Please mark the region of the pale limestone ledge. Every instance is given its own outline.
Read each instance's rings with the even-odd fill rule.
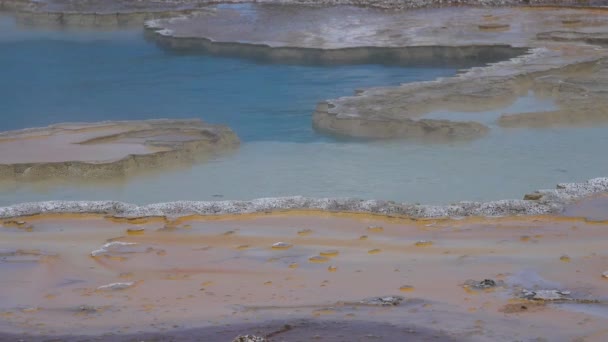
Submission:
[[[530,126],[537,127],[608,122],[607,100],[603,93],[608,83],[608,48],[608,11],[595,9],[547,8],[448,8],[402,11],[388,11],[366,8],[344,7],[316,7],[257,5],[244,10],[217,8],[212,12],[146,22],[147,33],[162,46],[172,49],[199,50],[216,55],[235,55],[271,61],[306,63],[362,63],[377,62],[399,64],[479,64],[490,62],[486,67],[473,67],[456,76],[428,82],[417,82],[395,87],[382,87],[357,91],[356,95],[320,102],[313,115],[313,126],[318,130],[331,134],[365,138],[409,138],[445,141],[479,138],[488,132],[488,127],[474,120],[465,122],[424,118],[430,113],[443,110],[471,112],[503,108],[530,91],[555,98],[558,110],[550,112],[503,116],[496,124],[509,127]]]
[[[0,10],[11,11],[20,25],[55,28],[74,27],[108,28],[123,27],[140,27],[144,21],[156,18],[165,18],[204,11],[211,1],[205,0],[174,0],[168,1],[146,0],[131,1],[125,0],[80,0],[76,1],[66,0],[45,0],[41,1],[23,0],[0,0]]]
[[[604,0],[254,0],[139,0],[135,1],[123,0],[0,0],[0,11],[11,11],[20,10],[74,14],[112,13],[147,12],[159,12],[178,8],[191,7],[201,7],[205,5],[223,3],[253,3],[322,6],[346,5],[384,9],[411,9],[459,6],[495,7],[508,6],[550,6],[573,7],[601,7],[606,5]]]
[[[191,164],[207,159],[215,154],[235,148],[239,145],[239,140],[232,130],[224,126],[206,124],[196,120],[154,120],[132,121],[112,121],[96,123],[81,123],[59,124],[41,128],[34,128],[0,133],[0,181],[33,181],[50,180],[59,178],[72,179],[99,180],[125,177],[137,172]]]
[[[582,198],[608,191],[608,178],[595,178],[583,183],[571,183],[559,184],[555,190],[541,190],[526,196],[535,198],[535,200],[504,200],[488,202],[460,202],[456,204],[441,206],[402,204],[390,201],[364,200],[345,198],[336,198],[316,199],[300,197],[265,198],[248,201],[183,201],[153,204],[140,206],[116,201],[55,201],[24,203],[0,208],[0,218],[12,218],[32,215],[56,213],[81,213],[100,214],[127,218],[150,217],[166,217],[172,219],[192,215],[218,215],[260,213],[290,210],[319,210],[331,212],[344,212],[367,213],[386,215],[401,215],[414,218],[428,218],[478,216],[488,217],[530,215],[553,214],[561,212],[567,204]]]

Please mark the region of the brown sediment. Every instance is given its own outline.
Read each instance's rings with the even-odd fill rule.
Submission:
[[[296,216],[324,218],[338,218],[362,220],[371,219],[383,222],[415,225],[425,229],[432,230],[434,226],[445,224],[472,224],[487,221],[490,217],[472,216],[460,218],[456,221],[450,217],[427,218],[415,218],[404,215],[369,213],[326,211],[322,210],[283,210],[279,209],[271,212],[206,215],[189,215],[176,218],[169,218],[162,216],[140,217],[130,218],[102,214],[82,213],[49,213],[30,215],[23,215],[13,217],[28,222],[45,221],[49,220],[58,221],[73,219],[99,218],[114,223],[132,225],[158,224],[163,226],[169,224],[178,227],[183,226],[189,223],[200,222],[245,221],[253,219],[266,217],[285,218]],[[536,215],[504,217],[494,217],[490,219],[496,222],[507,221],[524,221],[533,220],[541,222],[554,221],[576,223],[580,222],[590,224],[608,224],[608,218],[599,220],[586,217],[584,212],[578,214],[578,204],[572,204],[566,209],[568,216]],[[367,239],[369,235],[361,235],[357,237]],[[585,199],[579,203],[587,203]]]
[[[19,219],[36,227],[31,233],[15,229],[0,229],[0,251],[9,248],[36,250],[38,255],[53,255],[51,260],[22,263],[0,263],[0,285],[4,289],[0,301],[0,331],[21,334],[27,331],[34,338],[86,334],[94,337],[113,330],[119,340],[141,331],[140,336],[176,336],[192,329],[212,329],[214,325],[245,328],[247,320],[262,322],[291,317],[290,322],[309,320],[315,324],[326,324],[329,333],[333,323],[361,319],[404,327],[403,317],[407,317],[407,325],[418,331],[435,331],[439,321],[446,338],[468,340],[472,336],[500,341],[512,339],[515,326],[522,340],[537,336],[577,338],[584,334],[599,333],[608,321],[607,317],[584,311],[586,306],[601,305],[589,300],[605,300],[605,281],[602,277],[606,260],[603,253],[608,224],[553,216],[507,217],[493,219],[473,218],[458,220],[417,220],[366,215],[316,215],[300,212],[226,217],[221,220],[192,217],[186,221],[192,228],[158,231],[166,222],[137,222],[147,233],[138,235],[125,235],[128,222],[108,220],[101,216],[41,216]],[[557,308],[549,302],[538,304],[520,298],[521,289],[537,287],[569,290],[577,300]],[[501,284],[489,291],[464,291],[462,285],[469,279],[494,279]],[[405,295],[404,303],[394,306],[364,305],[366,297]],[[108,241],[134,242],[94,258],[90,254]],[[115,291],[95,291],[100,286],[128,281],[138,285]],[[383,226],[383,231],[369,240],[357,239],[370,226]],[[289,250],[273,250],[268,247],[277,240],[295,244]],[[422,240],[437,242],[430,248],[418,248],[413,244]],[[316,234],[298,237],[299,227],[310,227]],[[325,263],[309,262],[309,257],[330,254]],[[476,335],[462,334],[472,326],[479,326]],[[566,253],[572,259],[567,263],[560,262],[559,258]],[[587,322],[581,329],[568,329],[581,321]],[[223,235],[227,230],[238,230],[239,234]],[[375,249],[383,251],[373,256],[367,252]],[[245,245],[247,249],[237,250],[234,246]],[[510,314],[511,320],[505,321],[504,313]],[[574,221],[578,230],[571,230]],[[520,236],[530,236],[525,242]]]
[[[509,24],[505,24],[493,23],[491,24],[479,24],[478,26],[480,30],[493,30],[497,31],[508,30],[510,29],[510,25]]]
[[[153,170],[182,165],[191,165],[238,146],[239,142],[235,134],[227,127],[205,124],[199,120],[149,120],[145,121],[132,121],[73,124],[59,124],[48,127],[1,133],[0,138],[0,181],[17,181],[94,180],[113,180],[128,177],[133,174],[148,170]]]

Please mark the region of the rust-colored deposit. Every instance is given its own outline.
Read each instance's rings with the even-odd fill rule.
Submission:
[[[426,331],[442,331],[453,340],[498,340],[542,337],[552,341],[583,338],[587,341],[605,341],[608,337],[608,280],[601,275],[608,270],[606,247],[608,222],[600,217],[590,220],[584,217],[544,217],[450,220],[414,220],[376,216],[336,214],[317,215],[296,212],[216,218],[190,217],[174,221],[160,219],[125,221],[90,215],[61,215],[18,218],[5,221],[0,231],[0,331],[45,336],[72,334],[80,335],[159,333],[180,329],[268,322],[277,319],[305,319],[315,321],[363,321],[415,326]],[[605,196],[571,206],[565,213],[580,216],[590,212],[597,216],[597,208],[607,203]],[[523,291],[557,290],[567,294],[567,298],[541,301],[523,298]],[[400,296],[405,299],[397,306],[373,305],[363,299],[383,296]]]

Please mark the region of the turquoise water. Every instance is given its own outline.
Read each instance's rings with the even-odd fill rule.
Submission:
[[[427,144],[398,141],[370,142],[340,141],[315,133],[311,128],[311,114],[318,100],[352,94],[356,88],[391,85],[453,75],[453,68],[417,68],[358,65],[331,67],[261,64],[245,60],[173,53],[162,50],[144,39],[141,31],[80,32],[27,30],[16,28],[10,18],[2,18],[0,25],[0,127],[5,130],[48,125],[56,122],[199,117],[210,122],[227,124],[235,130],[244,142],[238,151],[186,169],[174,170],[108,185],[60,185],[42,188],[24,184],[3,188],[0,192],[0,205],[28,201],[57,199],[76,200],[112,199],[138,203],[186,200],[248,199],[263,197],[298,195],[317,197],[356,197],[427,203],[447,203],[459,200],[483,200],[517,198],[534,189],[552,187],[557,183],[608,175],[608,162],[604,149],[608,144],[606,126],[542,129],[502,129],[494,123],[500,113],[525,112],[532,107],[552,109],[551,101],[536,99],[532,94],[499,111],[470,113],[435,112],[436,117],[452,117],[458,120],[479,119],[493,128],[488,136],[472,142],[453,144]]]
[[[311,115],[316,103],[323,99],[349,95],[357,88],[404,83],[451,75],[456,71],[451,68],[405,68],[368,65],[329,67],[260,64],[245,60],[169,53],[144,40],[140,31],[106,32],[50,32],[11,30],[10,21],[5,18],[0,40],[0,114],[0,127],[4,130],[47,125],[60,122],[162,118],[184,118],[199,117],[208,122],[225,124],[234,129],[243,141],[289,141],[308,142],[328,139],[314,133],[311,127]]]

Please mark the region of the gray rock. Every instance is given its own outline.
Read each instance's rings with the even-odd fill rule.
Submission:
[[[263,337],[261,337],[253,335],[241,335],[232,340],[234,341],[232,342],[265,342],[268,340]]]
[[[404,299],[404,297],[398,296],[382,296],[380,297],[372,297],[361,300],[359,303],[364,305],[381,306],[396,306],[402,303]]]
[[[105,285],[99,286],[96,290],[103,291],[113,291],[124,290],[129,288],[135,285],[135,282],[120,282],[118,283],[113,283]]]
[[[489,217],[554,214],[562,211],[567,204],[588,196],[608,191],[608,177],[592,179],[582,183],[569,183],[559,184],[555,190],[537,190],[544,195],[540,201],[514,200],[502,200],[486,202],[472,202],[464,201],[449,205],[418,205],[379,200],[365,200],[350,198],[308,198],[299,196],[291,197],[263,198],[247,201],[182,201],[150,204],[141,206],[115,201],[55,201],[23,203],[0,208],[0,220],[32,215],[56,213],[75,213],[100,214],[124,218],[135,218],[157,216],[171,219],[191,215],[213,215],[259,213],[281,210],[292,210],[311,209],[324,211],[370,213],[385,215],[400,215],[415,218],[429,218],[474,216]]]
[[[125,252],[123,247],[136,245],[136,243],[125,242],[119,241],[113,241],[103,245],[100,249],[95,250],[91,252],[91,256],[94,257],[100,256],[112,253],[116,253]]]
[[[525,299],[531,300],[544,301],[556,301],[569,300],[573,299],[570,296],[571,292],[563,290],[549,290],[545,289],[537,290],[531,290],[523,289],[522,292],[521,297]]]
[[[505,284],[501,281],[496,281],[492,279],[485,279],[481,281],[469,280],[468,281],[464,283],[466,287],[475,289],[480,290],[482,290],[504,285]]]

